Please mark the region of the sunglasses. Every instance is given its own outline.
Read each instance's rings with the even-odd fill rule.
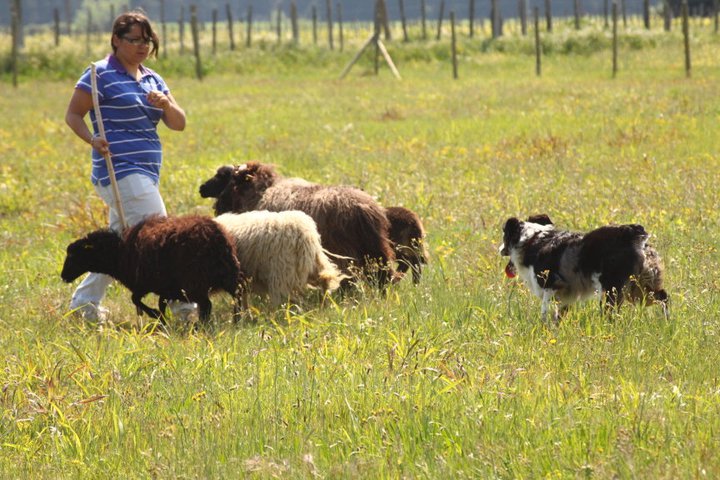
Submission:
[[[151,44],[152,40],[148,38],[143,38],[141,37],[137,38],[133,38],[125,36],[120,37],[128,43],[135,46],[144,45],[146,46]]]

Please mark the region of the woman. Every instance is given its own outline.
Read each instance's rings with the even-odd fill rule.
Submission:
[[[160,170],[162,161],[162,148],[157,131],[157,125],[161,119],[170,130],[183,131],[186,124],[185,112],[177,103],[160,75],[143,65],[149,55],[157,56],[159,41],[146,15],[139,10],[119,15],[114,22],[110,41],[113,53],[96,63],[98,96],[106,139],[100,138],[92,102],[90,68],[85,71],[77,83],[67,109],[65,120],[76,135],[92,147],[92,171],[91,180],[97,192],[110,209],[110,228],[120,232],[122,228],[104,158],[105,154],[110,153],[120,193],[121,200],[127,223],[131,226],[151,214],[166,215],[166,209],[158,188]],[[73,294],[70,308],[88,320],[103,320],[108,310],[99,305],[111,280],[109,276],[91,273],[81,283]],[[89,111],[94,133],[92,134],[84,120]],[[188,311],[189,303],[176,310]]]

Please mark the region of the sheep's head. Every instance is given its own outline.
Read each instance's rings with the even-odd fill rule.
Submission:
[[[199,191],[202,198],[217,198],[227,186],[231,179],[234,171],[236,167],[229,165],[225,165],[218,168],[214,176],[203,183],[200,187]]]
[[[118,234],[110,230],[98,230],[70,244],[67,248],[66,256],[61,274],[61,278],[66,282],[72,282],[84,273],[91,272],[111,274],[116,266],[120,243],[120,238]]]
[[[230,212],[240,213],[253,210],[256,208],[266,189],[273,185],[277,177],[276,173],[271,165],[266,165],[255,162],[249,162],[249,163],[235,167],[233,171],[231,180],[223,191],[218,195],[215,210],[216,214]]]

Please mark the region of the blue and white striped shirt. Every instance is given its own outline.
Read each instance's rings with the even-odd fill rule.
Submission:
[[[131,77],[116,57],[111,54],[103,60],[96,62],[98,96],[105,133],[110,146],[111,158],[117,179],[136,173],[147,175],[158,183],[162,159],[162,146],[157,133],[157,125],[163,114],[163,109],[148,105],[147,94],[154,89],[166,94],[170,92],[162,77],[152,70],[141,65],[140,70],[142,77],[139,82]],[[105,186],[111,183],[104,158],[92,148],[92,169],[91,182]],[[75,86],[90,93],[92,92],[89,66]],[[90,115],[94,132],[99,133],[94,110],[90,110]]]

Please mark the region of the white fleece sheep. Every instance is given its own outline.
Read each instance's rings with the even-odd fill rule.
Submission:
[[[216,222],[227,230],[235,240],[237,253],[244,274],[250,278],[250,287],[255,293],[268,295],[273,306],[277,306],[305,288],[309,284],[327,291],[332,291],[338,288],[341,280],[345,278],[327,256],[322,248],[319,234],[315,223],[309,215],[299,211],[271,212],[263,210],[239,214],[225,213],[215,218]]]

